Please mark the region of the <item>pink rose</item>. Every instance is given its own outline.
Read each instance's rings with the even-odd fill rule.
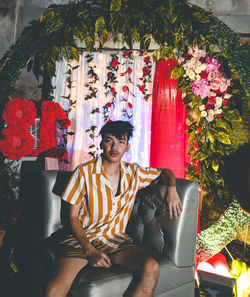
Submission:
[[[219,69],[221,65],[218,61],[218,60],[213,58],[207,57],[206,60],[207,68],[206,66],[205,72],[207,73],[219,71]]]
[[[210,87],[209,83],[207,79],[203,79],[199,80],[196,80],[190,83],[193,92],[196,96],[200,96],[203,99],[207,97],[209,95]]]

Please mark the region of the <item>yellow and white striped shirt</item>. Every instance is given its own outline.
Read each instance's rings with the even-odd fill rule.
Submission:
[[[78,166],[72,175],[65,190],[62,195],[62,199],[72,204],[81,205],[79,216],[81,222],[85,233],[90,242],[94,240],[100,242],[104,245],[112,249],[116,248],[123,242],[130,239],[125,233],[126,226],[130,217],[136,195],[138,190],[145,187],[160,175],[161,170],[148,167],[144,168],[135,163],[131,163],[121,162],[120,194],[116,197],[102,167],[102,158],[100,155],[98,158]],[[78,241],[71,235],[63,242],[76,247],[81,247]]]

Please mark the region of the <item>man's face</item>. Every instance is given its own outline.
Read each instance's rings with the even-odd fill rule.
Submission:
[[[102,139],[101,147],[103,150],[103,155],[105,158],[107,160],[111,162],[117,162],[121,160],[124,154],[124,153],[128,151],[130,147],[129,143],[128,145],[127,135],[123,135],[121,139],[116,138],[115,136],[109,133],[105,135],[103,141]]]

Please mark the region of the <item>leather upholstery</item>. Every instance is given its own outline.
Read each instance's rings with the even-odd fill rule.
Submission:
[[[149,248],[160,264],[161,272],[154,296],[179,297],[194,297],[194,267],[198,202],[198,184],[189,180],[177,179],[177,190],[183,204],[183,212],[177,220],[170,220],[168,213],[163,211],[164,199],[166,188],[160,181],[156,180],[148,187],[138,192],[129,223],[127,227],[127,232],[137,243]],[[43,266],[45,270],[49,268],[54,259],[54,245],[63,230],[67,229],[67,220],[62,221],[61,217],[66,218],[67,206],[59,197],[65,186],[70,176],[70,172],[44,171],[33,171],[30,165],[24,162],[21,172],[21,197],[24,207],[24,214],[32,226],[30,230],[33,241],[35,252],[33,256],[36,260],[36,265]],[[87,296],[102,297],[121,297],[132,279],[132,273],[113,264],[110,269],[86,267],[78,274],[68,295],[70,297],[83,297]]]

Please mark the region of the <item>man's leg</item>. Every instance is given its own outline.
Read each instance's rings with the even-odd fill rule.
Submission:
[[[139,246],[135,246],[133,247],[129,247],[125,249],[119,251],[113,254],[108,255],[110,258],[112,263],[114,263],[124,267],[134,272],[134,277],[132,282],[129,287],[124,296],[135,297],[151,297],[154,289],[157,283],[160,271],[160,267],[158,262],[147,252]]]
[[[78,273],[83,267],[87,265],[88,261],[88,260],[82,258],[78,258],[68,257],[69,258],[64,258],[59,260],[55,265],[55,272],[53,276],[54,276],[48,284],[47,286],[46,293],[46,297],[66,297],[67,294],[75,278]]]

